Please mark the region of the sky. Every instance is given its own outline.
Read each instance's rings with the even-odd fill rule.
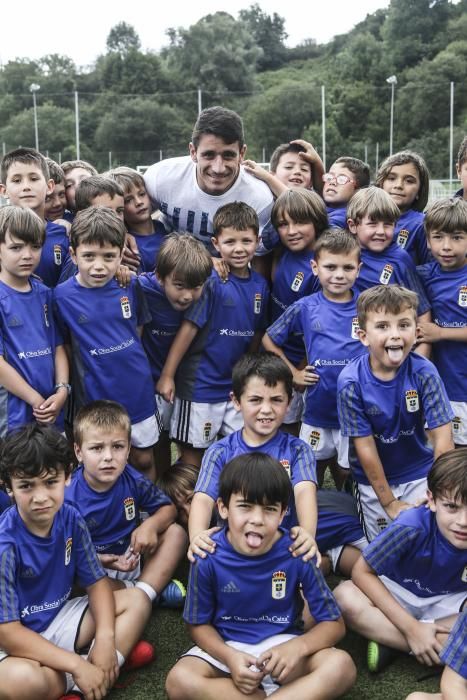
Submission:
[[[135,6],[130,0],[80,0],[74,3],[45,3],[34,0],[24,0],[18,4],[8,3],[8,10],[2,12],[1,22],[2,34],[0,45],[0,64],[19,58],[37,59],[47,54],[56,53],[68,56],[79,66],[91,65],[98,55],[105,53],[107,37],[111,28],[123,20],[132,25],[140,37],[142,49],[158,51],[169,42],[164,32],[170,27],[188,27],[206,15],[218,11],[227,11],[237,19],[239,10],[249,8],[255,0],[232,0],[223,4],[209,0],[160,2],[138,1]],[[314,39],[319,43],[327,43],[334,35],[345,33],[371,13],[389,5],[389,0],[330,0],[256,0],[265,13],[271,15],[275,12],[285,19],[285,28],[288,35],[287,45],[294,46],[307,39]]]

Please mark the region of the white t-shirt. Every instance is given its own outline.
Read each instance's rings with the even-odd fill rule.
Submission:
[[[168,230],[188,232],[204,243],[211,253],[214,252],[211,242],[213,227],[213,218],[218,208],[228,203],[236,201],[246,202],[257,212],[260,226],[260,237],[265,228],[264,245],[260,244],[258,254],[267,252],[264,248],[271,249],[265,240],[271,237],[270,215],[273,203],[273,196],[267,185],[247,173],[241,168],[238,176],[230,189],[220,195],[212,195],[205,192],[198,186],[196,175],[196,165],[188,155],[161,161],[151,166],[144,174],[145,185],[153,205],[161,210],[164,224]]]

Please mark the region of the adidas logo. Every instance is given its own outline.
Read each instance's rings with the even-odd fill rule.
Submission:
[[[381,414],[381,409],[376,405],[371,405],[367,410],[368,414],[376,416]]]
[[[90,530],[97,527],[99,524],[97,520],[95,518],[91,517],[85,521],[88,528]]]
[[[221,590],[222,592],[227,593],[238,593],[241,591],[240,590],[236,584],[232,581],[231,581],[225,585]]]
[[[234,306],[236,305],[234,299],[230,297],[226,297],[223,302],[223,305],[226,306]]]
[[[319,320],[315,322],[311,325],[312,330],[318,331],[322,330],[322,327],[320,322]]]
[[[16,327],[21,326],[23,325],[23,321],[19,318],[15,316],[12,316],[12,317],[8,319],[7,325],[10,327]]]
[[[22,578],[33,578],[35,575],[35,573],[32,567],[26,567],[21,571],[20,576]]]
[[[88,322],[89,320],[87,316],[85,314],[81,313],[78,318],[78,324],[83,324]]]

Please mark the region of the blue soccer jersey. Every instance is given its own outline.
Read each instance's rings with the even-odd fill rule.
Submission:
[[[44,245],[42,249],[40,262],[34,273],[49,287],[55,287],[62,276],[64,270],[68,268],[72,263],[69,251],[70,242],[68,236],[64,227],[51,221],[46,221],[46,235]]]
[[[305,562],[300,558],[294,558],[288,550],[292,542],[289,536],[281,530],[282,535],[267,553],[259,556],[246,556],[235,551],[228,540],[227,531],[223,530],[213,535],[216,545],[215,554],[210,554],[204,559],[199,559],[191,566],[184,615],[185,622],[193,625],[208,624],[214,627],[223,639],[255,644],[277,634],[287,633],[298,634],[296,624],[300,610],[299,588],[301,584],[303,595],[309,605],[311,613],[317,623],[339,619],[340,612],[323,576],[313,561]]]
[[[338,379],[338,408],[340,425],[342,434],[351,438],[373,435],[385,475],[391,486],[425,478],[433,462],[433,452],[426,439],[425,430],[425,420],[429,430],[451,422],[453,415],[443,383],[434,365],[428,360],[414,353],[410,353],[392,380],[384,381],[376,377],[371,370],[369,354],[355,359],[343,370]],[[354,450],[350,449],[349,455],[351,467],[357,483],[368,484],[368,480]]]
[[[129,545],[132,532],[140,525],[140,511],[153,515],[162,506],[171,504],[170,499],[150,481],[134,468],[127,464],[123,472],[109,490],[96,492],[87,482],[84,476],[84,467],[80,466],[73,474],[71,482],[65,492],[65,499],[78,510],[85,521],[91,535],[92,541],[98,553],[124,554]]]
[[[342,206],[338,206],[334,207],[329,205],[326,205],[327,214],[330,228],[335,227],[346,229],[347,227],[347,204]]]
[[[427,247],[426,236],[424,226],[424,213],[413,209],[410,209],[401,214],[395,225],[394,240],[398,246],[405,250],[411,257],[415,265],[420,265],[430,261],[431,255]]]
[[[18,621],[36,632],[42,632],[48,627],[70,596],[75,579],[84,587],[90,586],[106,575],[96,555],[87,527],[76,509],[65,503],[55,516],[50,535],[46,537],[40,537],[28,531],[15,506],[9,509],[0,517],[0,624]]]
[[[159,221],[154,221],[154,233],[147,235],[138,234],[130,230],[129,233],[134,237],[141,257],[140,262],[139,272],[152,272],[154,271],[159,250],[166,234],[165,226]]]
[[[299,300],[289,307],[277,321],[267,329],[268,335],[275,344],[282,347],[285,342],[296,334],[303,333],[308,365],[313,365],[320,378],[318,382],[306,390],[305,407],[302,419],[305,424],[324,428],[339,429],[336,400],[337,388],[337,379],[343,367],[349,363],[351,359],[367,351],[358,338],[358,321],[355,297],[350,302],[338,303],[331,301],[324,296],[323,292],[319,292]]]
[[[137,278],[145,297],[151,318],[149,322],[144,325],[142,339],[143,345],[149,360],[154,384],[158,381],[172,343],[184,317],[184,313],[173,308],[166,296],[165,292],[154,273],[144,273]]]
[[[313,251],[303,251],[299,253],[294,253],[284,248],[275,270],[271,294],[271,321],[276,321],[290,305],[299,299],[321,290],[318,277],[314,275],[311,269],[311,261],[314,256]],[[305,356],[305,349],[303,341],[303,334],[299,333],[287,339],[282,346],[282,349],[289,360],[296,366]]]
[[[57,318],[66,340],[72,347],[73,373],[73,389],[77,408],[93,400],[106,399],[117,401],[125,406],[133,424],[155,415],[155,403],[154,390],[149,364],[136,328],[149,320],[146,304],[136,279],[132,279],[128,287],[122,289],[114,279],[101,288],[88,288],[80,285],[75,276],[55,288],[54,296]]]
[[[179,366],[176,377],[176,394],[180,399],[204,403],[216,403],[228,401],[231,388],[232,369],[239,358],[248,350],[256,332],[264,330],[266,326],[269,292],[266,280],[253,270],[248,278],[240,278],[230,273],[227,282],[223,282],[214,270],[204,287],[202,297],[185,313],[185,317],[198,327],[199,331],[193,342]]]
[[[204,455],[200,472],[194,492],[204,492],[216,501],[219,495],[219,482],[221,473],[225,465],[236,456],[247,453],[259,452],[267,454],[280,462],[287,471],[293,487],[303,481],[310,481],[317,484],[316,469],[316,460],[312,449],[308,444],[288,433],[278,431],[274,437],[261,445],[252,447],[244,441],[241,429],[223,438],[210,446]],[[297,524],[297,517],[294,500],[292,497],[283,523],[283,527],[289,528]]]
[[[467,266],[457,270],[447,271],[443,270],[437,261],[418,267],[417,269],[431,306],[433,322],[443,328],[465,328],[467,324]],[[449,399],[458,402],[467,402],[467,343],[444,340],[432,344],[432,358],[445,385]]]
[[[445,539],[437,526],[435,514],[424,506],[419,506],[400,513],[398,517],[364,549],[363,554],[366,561],[378,575],[385,576],[421,598],[465,592],[467,597],[467,550],[457,548]]]
[[[44,399],[55,393],[55,354],[57,346],[63,344],[62,338],[56,327],[52,310],[52,291],[36,279],[30,278],[30,291],[21,293],[0,281],[0,353],[6,362],[16,370],[28,384],[41,394]],[[11,430],[34,420],[31,406],[20,398],[0,386],[0,436],[3,437]]]
[[[414,263],[408,253],[393,242],[381,253],[373,252],[367,249],[362,249],[361,253],[362,265],[354,286],[359,294],[371,287],[381,284],[399,284],[417,293],[419,297],[418,315],[422,315],[431,309],[425,294]]]
[[[325,552],[331,549],[356,542],[365,537],[358,514],[356,501],[350,494],[340,491],[319,489],[317,493],[318,511],[318,518],[316,536],[316,541],[320,552]]]
[[[444,664],[467,680],[467,611],[460,612],[457,620],[451,631],[446,644],[440,653],[440,658]]]
[[[9,497],[6,492],[1,489],[0,490],[0,514],[9,507],[12,503],[11,499]]]

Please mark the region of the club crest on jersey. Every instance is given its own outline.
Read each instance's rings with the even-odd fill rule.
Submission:
[[[254,299],[254,313],[257,314],[261,314],[262,296],[260,293],[256,293]]]
[[[284,598],[286,593],[286,573],[283,571],[275,571],[272,576],[272,598],[278,600]]]
[[[356,340],[358,340],[359,336],[358,332],[359,330],[359,326],[358,317],[353,317],[352,320],[351,337]]]
[[[207,422],[204,424],[203,433],[203,437],[205,441],[206,441],[210,440],[211,436],[212,424],[211,422]]]
[[[65,566],[68,566],[71,560],[72,546],[72,538],[70,537],[66,540],[65,549]]]
[[[309,443],[313,450],[319,449],[318,448],[320,440],[320,431],[316,430],[312,430],[309,436]]]
[[[124,506],[125,516],[127,521],[130,521],[134,519],[136,515],[135,504],[133,497],[128,497],[124,499]]]
[[[462,307],[467,307],[467,285],[465,285],[460,288],[459,293],[458,304]]]
[[[280,464],[283,466],[286,471],[289,478],[291,477],[290,464],[289,460],[285,459],[280,459]]]
[[[398,234],[397,239],[397,245],[401,247],[401,248],[405,248],[406,246],[409,235],[409,231],[405,229],[401,229]]]
[[[293,281],[292,282],[291,287],[292,291],[296,291],[295,292],[299,290],[304,280],[304,274],[302,271],[298,271],[295,276]]]
[[[381,531],[387,528],[388,524],[388,521],[383,517],[379,517],[376,522],[377,526],[379,529]]]
[[[454,435],[460,435],[461,431],[462,420],[460,416],[455,416],[452,420],[452,426]]]
[[[46,304],[45,303],[43,308],[44,310],[44,322],[45,320],[46,327],[49,327],[48,309],[48,305]]]
[[[465,566],[461,578],[461,580],[465,583],[467,583],[467,566]]]
[[[62,250],[60,245],[55,244],[53,248],[54,259],[54,263],[59,266],[62,264]]]
[[[120,299],[121,306],[123,318],[127,319],[131,318],[132,314],[131,309],[129,298],[126,296],[122,296]]]
[[[419,409],[419,400],[417,391],[412,389],[405,392],[406,406],[408,412],[417,412]]]
[[[390,279],[392,275],[393,270],[393,266],[389,263],[384,266],[379,279],[380,283],[385,285],[389,284]]]

